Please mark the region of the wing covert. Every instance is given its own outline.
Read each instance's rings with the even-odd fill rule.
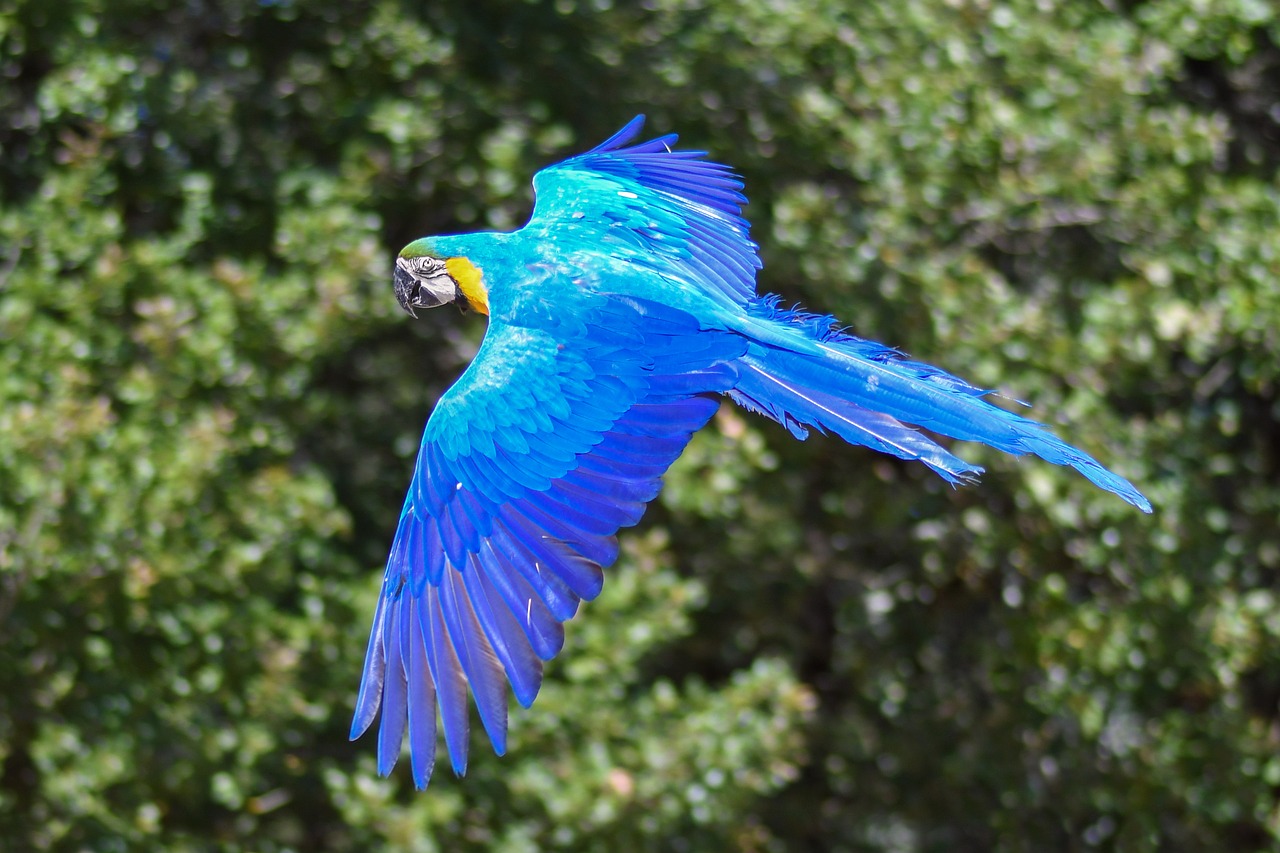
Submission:
[[[494,748],[501,755],[506,745],[508,684],[523,707],[532,704],[542,681],[542,662],[556,656],[563,644],[563,623],[601,590],[603,570],[617,558],[616,530],[636,523],[660,487],[660,477],[719,405],[719,393],[731,389],[746,342],[733,333],[701,330],[691,315],[640,300],[594,295],[587,311],[574,311],[575,337],[494,322],[472,364],[439,402],[428,423],[387,563],[352,726],[352,738],[363,733],[382,709],[378,743],[379,772],[390,772],[407,731],[415,784],[425,788],[434,767],[437,710],[454,769],[464,772],[468,753],[467,687]]]

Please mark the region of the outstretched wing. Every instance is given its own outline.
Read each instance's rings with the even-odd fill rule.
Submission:
[[[741,192],[743,185],[728,167],[704,160],[705,151],[673,150],[677,137],[673,134],[628,147],[643,127],[644,116],[637,116],[615,135],[592,150],[541,170],[533,179],[537,202],[526,230],[538,231],[548,240],[596,249],[605,244],[613,256],[652,267],[669,275],[679,275],[726,304],[742,305],[755,294],[755,276],[761,265],[755,244],[748,236],[748,223],[739,215],[746,198]]]
[[[378,747],[379,772],[390,773],[407,729],[415,784],[426,787],[434,765],[437,706],[454,771],[464,773],[468,752],[467,684],[495,751],[505,751],[508,681],[522,706],[531,705],[541,685],[542,662],[556,656],[563,643],[563,622],[602,589],[602,570],[617,558],[616,530],[636,523],[660,488],[660,477],[717,408],[719,395],[735,383],[733,361],[745,352],[744,340],[730,333],[701,331],[692,316],[656,304],[593,294],[557,327],[537,330],[496,323],[491,326],[475,360],[439,403],[429,420],[386,568],[352,726],[353,739],[365,731],[382,708]]]

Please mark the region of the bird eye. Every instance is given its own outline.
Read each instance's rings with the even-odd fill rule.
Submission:
[[[413,260],[412,271],[418,278],[427,278],[435,276],[445,271],[446,267],[443,261],[433,258],[423,256]]]

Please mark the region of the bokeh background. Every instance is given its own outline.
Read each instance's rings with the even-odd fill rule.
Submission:
[[[1268,0],[436,0],[430,3],[345,0],[14,0],[0,10],[0,850],[792,851],[1275,850],[1280,833],[1280,15]],[[1007,395],[1137,483],[1157,507],[1146,517],[1067,471],[962,445],[989,472],[980,487],[952,490],[927,470],[820,437],[796,443],[781,428],[728,407],[693,441],[596,601],[583,608],[533,710],[514,712],[510,754],[495,758],[479,736],[466,778],[441,770],[427,793],[414,793],[406,767],[378,779],[371,742],[346,739],[380,572],[426,415],[483,336],[483,319],[443,309],[411,322],[392,298],[389,258],[417,235],[521,224],[536,168],[596,143],[637,113],[742,171],[766,264],[761,285]]]

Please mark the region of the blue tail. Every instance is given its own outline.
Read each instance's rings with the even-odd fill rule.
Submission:
[[[1093,483],[1146,512],[1152,511],[1149,501],[1128,481],[1108,470],[1090,456],[1060,440],[1039,423],[994,406],[985,399],[989,392],[929,365],[907,360],[894,349],[838,331],[831,317],[780,308],[776,295],[759,298],[748,306],[750,324],[745,331],[755,340],[739,363],[740,379],[729,396],[742,406],[773,418],[802,440],[810,427],[832,432],[848,441],[905,459],[922,461],[950,483],[972,483],[983,469],[962,460],[908,424],[960,440],[975,441],[1015,455],[1034,454],[1051,463],[1073,467]]]

